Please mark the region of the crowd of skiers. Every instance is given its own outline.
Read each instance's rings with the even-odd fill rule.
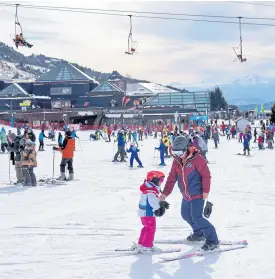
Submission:
[[[14,184],[16,185],[31,186],[37,186],[37,181],[34,173],[34,169],[37,165],[36,137],[32,129],[27,126],[23,127],[17,127],[17,135],[9,130],[7,135],[4,127],[0,130],[1,149],[2,153],[8,152],[10,155],[10,160],[15,167],[15,171],[17,180]],[[67,131],[63,141],[63,136],[61,132],[58,133],[58,146],[54,146],[53,149],[62,152],[62,160],[60,166],[60,176],[56,179],[63,180],[71,180],[74,178],[73,161],[75,146],[75,139],[79,138],[76,133],[73,127],[72,129]],[[41,130],[38,138],[39,142],[39,146],[38,151],[44,151],[44,138],[52,139],[53,135],[53,130],[48,130],[48,136],[45,135],[45,131]],[[68,166],[69,176],[66,178],[65,172],[66,165]]]

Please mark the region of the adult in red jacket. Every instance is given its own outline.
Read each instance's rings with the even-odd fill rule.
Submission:
[[[175,183],[177,182],[182,195],[181,215],[184,220],[189,223],[193,230],[193,233],[187,237],[187,241],[200,241],[205,240],[204,244],[201,248],[206,251],[216,249],[219,245],[219,243],[215,228],[208,220],[203,217],[204,200],[207,199],[210,189],[210,183],[211,177],[209,169],[205,160],[200,154],[196,147],[189,145],[189,138],[182,136],[178,136],[173,143],[172,148],[174,156],[174,160],[162,194],[159,200],[164,200],[173,190]]]

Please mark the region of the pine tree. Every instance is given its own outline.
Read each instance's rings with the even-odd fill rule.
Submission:
[[[223,94],[222,90],[218,87],[217,87],[212,91],[210,91],[210,99],[211,111],[217,111],[223,109],[227,109],[228,105],[223,95]]]
[[[270,121],[271,123],[275,123],[275,103],[274,103],[271,109],[271,116]]]

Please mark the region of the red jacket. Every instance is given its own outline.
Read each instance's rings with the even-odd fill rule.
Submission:
[[[181,158],[175,157],[168,177],[163,191],[164,195],[168,196],[173,190],[175,183],[178,182],[178,186],[185,200],[191,200],[198,199],[203,197],[203,193],[209,193],[210,189],[210,185],[211,177],[209,169],[205,160],[199,153],[194,147],[188,157],[186,152]]]
[[[112,131],[110,127],[108,127],[107,130],[107,134],[110,135],[112,134]]]

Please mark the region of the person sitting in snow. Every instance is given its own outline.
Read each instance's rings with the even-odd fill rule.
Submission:
[[[142,162],[141,162],[139,158],[138,153],[140,150],[133,144],[135,143],[131,143],[130,146],[130,148],[126,150],[129,153],[131,153],[130,162],[130,167],[133,168],[133,163],[135,159],[139,165],[138,167],[143,168]]]

